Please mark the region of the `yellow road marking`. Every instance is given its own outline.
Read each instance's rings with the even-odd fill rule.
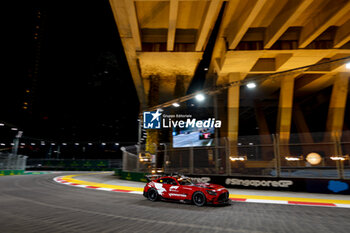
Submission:
[[[123,190],[134,191],[139,191],[143,192],[143,188],[134,187],[122,186],[116,185],[112,185],[101,183],[86,181],[84,181],[71,178],[73,177],[85,175],[89,175],[96,174],[98,173],[87,173],[89,174],[84,174],[72,175],[61,177],[62,180],[72,183],[75,183],[81,185],[93,186],[101,188],[119,189]]]
[[[290,197],[272,196],[250,195],[242,195],[230,194],[229,196],[230,198],[247,199],[251,199],[272,200],[287,201],[308,202],[323,203],[346,204],[350,204],[350,200],[346,200],[326,199],[310,198]],[[63,180],[71,183],[75,183],[81,185],[94,186],[100,188],[104,188],[117,189],[131,191],[139,191],[143,192],[143,188],[124,186],[116,185],[112,185],[101,183],[73,179],[73,177],[87,175],[100,174],[102,173],[89,173],[85,174],[69,175],[60,178]]]

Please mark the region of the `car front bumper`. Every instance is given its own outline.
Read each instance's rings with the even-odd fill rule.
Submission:
[[[210,204],[225,204],[229,203],[230,199],[229,198],[229,193],[228,191],[225,191],[221,192],[216,194],[218,195],[214,196],[207,197],[207,203]]]

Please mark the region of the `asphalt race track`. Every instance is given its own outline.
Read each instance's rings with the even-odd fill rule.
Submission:
[[[101,191],[68,186],[54,182],[53,178],[61,174],[49,174],[45,175],[0,176],[0,233],[29,232],[153,232],[211,232],[321,232],[349,232],[350,226],[350,209],[344,208],[318,207],[235,202],[231,205],[220,207],[197,207],[193,205],[168,202],[150,202],[141,195]]]

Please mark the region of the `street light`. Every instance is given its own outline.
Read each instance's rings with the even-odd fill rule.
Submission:
[[[181,105],[177,103],[175,103],[171,104],[175,107],[179,107]]]
[[[205,100],[205,96],[204,95],[200,93],[201,94],[198,94],[195,96],[196,100],[201,101]]]

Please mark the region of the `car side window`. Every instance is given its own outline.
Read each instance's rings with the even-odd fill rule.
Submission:
[[[163,182],[158,181],[161,183],[173,185],[177,185],[177,183],[174,179],[170,178],[167,178],[163,179]]]
[[[177,182],[173,179],[169,179],[169,184],[173,185],[177,185]]]

